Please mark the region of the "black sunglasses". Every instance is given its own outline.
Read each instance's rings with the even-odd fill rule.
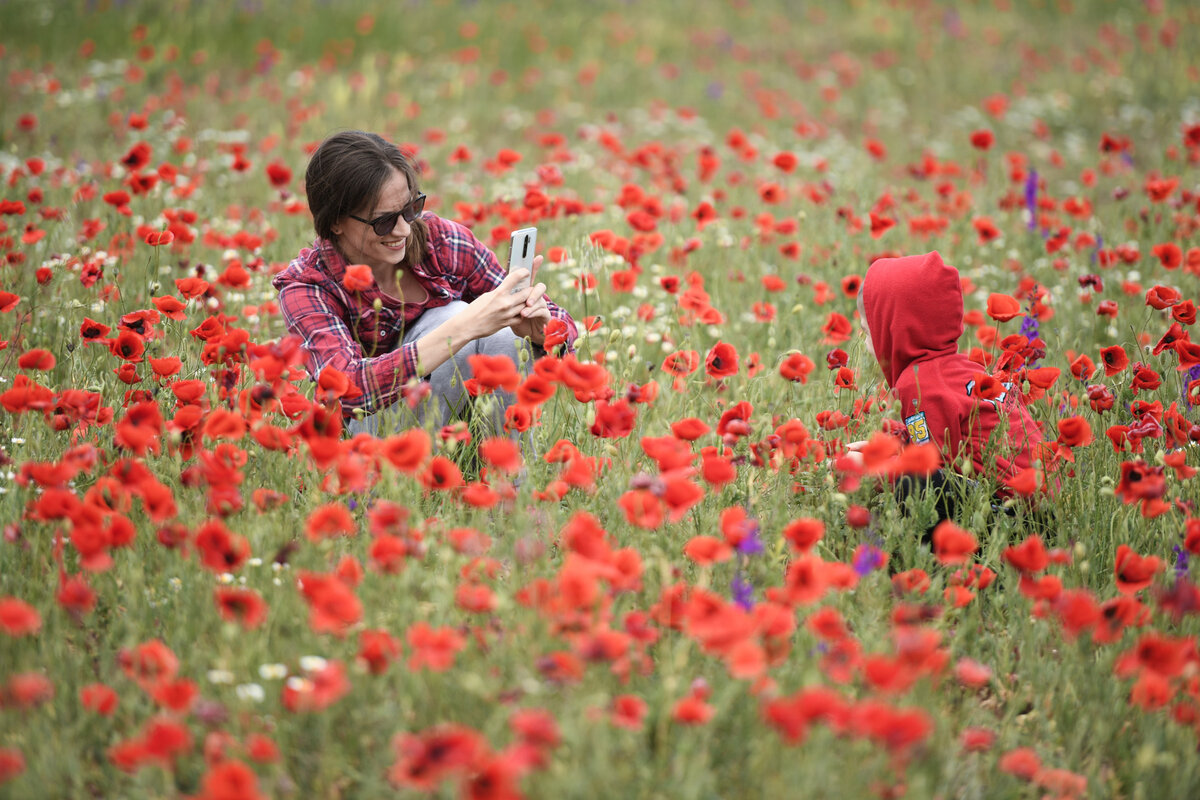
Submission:
[[[422,193],[417,195],[405,206],[397,211],[386,213],[372,220],[367,220],[352,214],[350,218],[371,226],[377,236],[385,236],[393,231],[398,218],[402,216],[407,223],[413,223],[422,212],[425,204],[426,195]]]

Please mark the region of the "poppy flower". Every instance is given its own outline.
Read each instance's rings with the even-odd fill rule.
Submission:
[[[267,795],[261,794],[258,789],[258,779],[254,771],[240,761],[229,759],[212,764],[201,780],[201,792],[193,800],[267,800]]]
[[[803,353],[793,352],[788,355],[780,365],[779,372],[783,379],[802,384],[806,384],[809,375],[815,367],[814,362]]]
[[[664,360],[662,367],[663,371],[674,376],[682,377],[691,374],[699,367],[699,354],[695,351],[677,351],[668,355]]]
[[[313,510],[308,516],[305,527],[306,535],[310,541],[317,542],[325,538],[332,538],[336,536],[354,536],[357,532],[357,526],[348,509],[340,503],[328,503]]]
[[[375,284],[374,275],[370,267],[364,264],[354,264],[347,266],[342,279],[342,285],[348,292],[363,292]]]
[[[80,702],[85,709],[104,716],[111,716],[116,710],[119,698],[116,691],[109,686],[101,683],[93,683],[80,688]]]
[[[689,417],[674,422],[671,426],[672,433],[675,437],[685,441],[695,441],[711,430],[707,424],[697,418]]]
[[[985,728],[977,727],[968,727],[963,729],[959,739],[960,746],[967,752],[986,752],[991,749],[997,737],[995,732]]]
[[[239,623],[245,630],[252,630],[260,626],[267,616],[268,606],[259,594],[252,589],[241,587],[217,587],[214,591],[214,598],[220,615],[225,620]]]
[[[1128,355],[1123,347],[1119,345],[1111,345],[1100,350],[1100,354],[1103,365],[1104,363],[1105,376],[1110,377],[1124,370],[1129,363]]]
[[[969,688],[979,688],[989,684],[994,672],[988,667],[968,657],[963,657],[956,664],[954,668],[955,678],[963,685]]]
[[[676,702],[672,712],[672,719],[679,724],[694,726],[703,725],[710,721],[714,713],[713,708],[702,699],[693,695],[689,695]]]
[[[627,521],[633,526],[646,530],[654,530],[661,526],[665,518],[665,510],[662,503],[656,495],[645,489],[636,489],[624,493],[618,500],[618,504],[624,513]]]
[[[1147,292],[1145,300],[1147,305],[1157,310],[1161,310],[1176,305],[1182,300],[1182,296],[1179,291],[1173,288],[1160,285],[1156,285]]]
[[[801,518],[792,521],[784,528],[782,535],[787,540],[794,550],[800,553],[805,553],[809,551],[823,538],[825,531],[824,523],[820,520],[811,518]]]
[[[0,598],[0,630],[12,637],[28,636],[35,633],[41,628],[41,618],[34,607],[15,597]]]
[[[1068,447],[1080,447],[1091,443],[1093,438],[1090,426],[1084,418],[1077,416],[1071,416],[1058,421],[1057,425],[1059,433],[1058,441]]]
[[[733,549],[723,540],[714,536],[704,535],[698,535],[690,539],[684,547],[684,553],[687,557],[700,566],[708,566],[726,561],[733,557]]]
[[[1081,381],[1086,381],[1095,373],[1095,363],[1085,354],[1080,354],[1071,363],[1069,369],[1072,375]]]
[[[417,475],[419,482],[429,491],[449,491],[460,488],[463,483],[461,471],[454,462],[443,456],[434,456],[426,468]]]
[[[982,151],[986,151],[991,148],[994,142],[994,135],[992,131],[985,129],[980,129],[972,132],[969,137],[972,146]]]
[[[384,674],[391,663],[399,657],[401,650],[400,642],[385,630],[377,629],[371,629],[360,632],[359,641],[358,659],[367,666],[369,672],[374,675]]]
[[[999,759],[998,766],[1000,770],[1026,780],[1032,780],[1041,769],[1041,761],[1035,751],[1030,748],[1017,748],[1007,752]]]
[[[1000,322],[1007,322],[1021,314],[1021,307],[1019,301],[1007,294],[991,293],[987,301],[987,313],[993,319]]]
[[[718,380],[737,374],[739,366],[737,350],[733,345],[720,341],[709,350],[705,360],[706,373],[709,377]]]
[[[1172,307],[1172,318],[1178,322],[1187,325],[1191,325],[1195,323],[1197,316],[1197,311],[1194,302],[1190,299],[1182,302]]]
[[[347,679],[345,665],[339,660],[330,660],[303,676],[296,675],[287,679],[282,690],[282,704],[289,712],[320,712],[332,705],[350,691],[350,684]]]
[[[959,527],[949,520],[944,520],[935,527],[932,536],[934,552],[939,562],[945,565],[960,564],[965,563],[974,552],[978,551],[978,542],[973,534]]]
[[[636,695],[624,694],[615,697],[612,702],[609,719],[614,726],[635,731],[641,730],[643,726],[648,707],[644,699]]]
[[[425,668],[435,672],[442,672],[453,666],[457,655],[465,646],[466,642],[463,636],[450,627],[434,628],[424,622],[417,622],[407,630],[406,638],[411,654],[407,667],[412,671],[418,671]]]
[[[1028,537],[1018,545],[1006,547],[1002,554],[1005,561],[1025,575],[1033,575],[1045,569],[1049,563],[1049,557],[1040,537],[1035,535]]]
[[[1156,574],[1164,568],[1163,560],[1155,556],[1140,556],[1127,545],[1123,544],[1118,546],[1114,567],[1117,589],[1123,594],[1131,595],[1149,586],[1153,581]]]
[[[17,361],[17,366],[23,370],[46,371],[52,370],[56,364],[55,356],[47,350],[40,348],[33,348],[21,354]]]
[[[850,321],[843,315],[837,312],[830,312],[821,330],[824,335],[822,342],[826,344],[839,344],[848,340],[853,330]]]

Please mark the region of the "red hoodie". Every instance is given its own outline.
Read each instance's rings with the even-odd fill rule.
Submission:
[[[1016,392],[1008,391],[995,400],[980,400],[974,390],[985,369],[958,352],[958,341],[963,331],[962,285],[958,271],[935,253],[877,260],[869,267],[861,288],[865,315],[875,354],[886,379],[898,397],[911,442],[936,442],[948,462],[968,454],[976,471],[1001,481],[1032,465],[1041,433]],[[1007,432],[989,444],[993,431],[1007,417]]]

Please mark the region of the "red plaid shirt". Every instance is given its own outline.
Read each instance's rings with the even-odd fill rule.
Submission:
[[[425,301],[404,303],[383,293],[375,283],[362,292],[348,292],[341,283],[349,264],[328,240],[318,239],[312,248],[306,248],[272,281],[279,294],[279,306],[290,333],[300,336],[308,355],[307,370],[314,379],[326,365],[345,373],[362,395],[341,403],[347,416],[357,407],[370,415],[397,402],[404,384],[422,376],[418,371],[416,341],[401,345],[406,325],[417,319],[426,309],[443,306],[455,300],[470,301],[496,288],[507,275],[494,254],[462,225],[426,212],[422,217],[429,231],[427,256],[412,272],[428,293]],[[568,349],[578,336],[575,323],[567,312],[547,299],[551,316],[566,323]],[[374,306],[377,301],[382,305],[377,312]]]

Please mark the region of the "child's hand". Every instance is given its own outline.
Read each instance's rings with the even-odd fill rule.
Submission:
[[[864,466],[864,458],[861,450],[869,443],[865,440],[850,442],[845,445],[846,450],[840,458],[845,459],[856,467],[860,469]]]

